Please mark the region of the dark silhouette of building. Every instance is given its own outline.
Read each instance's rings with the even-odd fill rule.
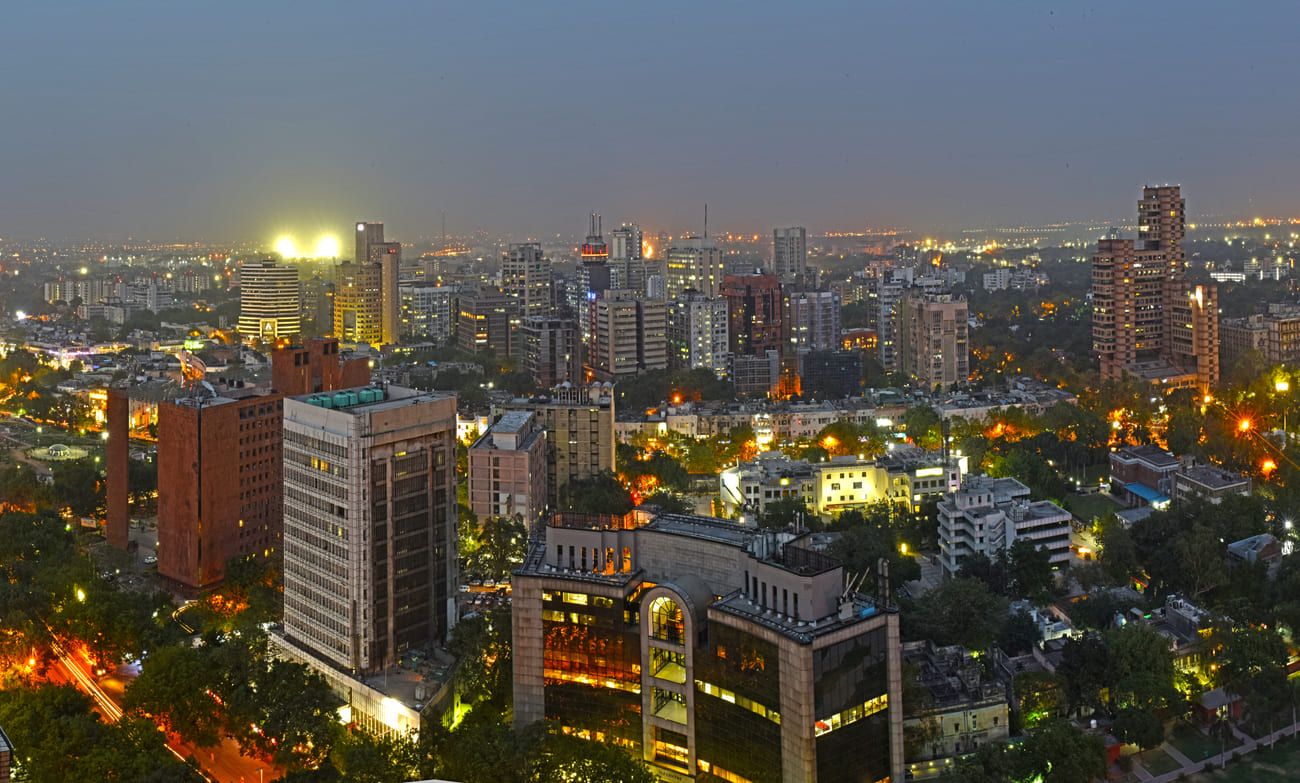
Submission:
[[[722,294],[728,302],[728,325],[730,350],[734,356],[746,356],[761,355],[770,350],[782,351],[782,296],[780,279],[771,275],[730,275],[723,279]]]

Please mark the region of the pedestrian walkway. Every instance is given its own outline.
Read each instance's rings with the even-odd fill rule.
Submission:
[[[1234,737],[1241,743],[1235,747],[1224,748],[1223,753],[1195,763],[1168,741],[1161,744],[1160,749],[1175,761],[1181,764],[1181,768],[1159,776],[1154,776],[1143,767],[1139,756],[1133,755],[1133,771],[1142,783],[1172,783],[1181,777],[1221,767],[1225,758],[1241,757],[1255,751],[1261,746],[1269,746],[1278,739],[1296,733],[1296,725],[1288,725],[1258,740],[1247,735],[1238,726],[1230,724],[1230,728]]]

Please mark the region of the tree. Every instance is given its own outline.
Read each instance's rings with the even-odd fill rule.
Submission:
[[[1103,518],[1098,525],[1097,542],[1100,549],[1099,558],[1102,572],[1110,584],[1120,586],[1128,584],[1130,577],[1138,572],[1140,568],[1135,542],[1129,530],[1117,516],[1112,514]]]
[[[1067,697],[1065,684],[1059,675],[1044,671],[1024,671],[1014,677],[1014,691],[1019,704],[1021,720],[1025,728],[1031,729],[1045,720],[1064,716],[1067,705]]]
[[[830,553],[839,559],[853,572],[876,571],[881,558],[889,562],[891,580],[895,585],[921,578],[920,566],[912,556],[904,553],[903,526],[894,505],[887,502],[870,507],[867,514],[855,509],[842,512],[835,526],[840,536],[830,546]]]
[[[1102,706],[1100,693],[1107,680],[1109,650],[1100,637],[1094,634],[1068,639],[1062,649],[1062,661],[1057,670],[1065,689],[1067,715],[1072,715],[1082,708],[1098,708]]]
[[[910,408],[904,413],[904,428],[907,438],[916,445],[929,450],[938,450],[942,444],[942,420],[937,411],[928,405],[918,405]]]
[[[594,783],[655,783],[656,778],[642,761],[635,759],[621,748],[606,743],[595,743],[558,732],[550,732],[544,735],[539,750],[534,756],[528,770],[528,781],[538,783],[546,783],[559,780],[579,780]]]
[[[1051,720],[1043,723],[1031,737],[1030,743],[1033,751],[1044,763],[1045,773],[1043,777],[1044,783],[1087,783],[1106,778],[1106,758],[1104,746],[1100,737],[1080,732],[1064,720]]]
[[[1271,714],[1286,695],[1287,680],[1286,667],[1289,656],[1286,644],[1278,633],[1271,629],[1222,624],[1214,628],[1213,639],[1215,650],[1215,684],[1244,699],[1253,714],[1262,716]]]
[[[255,675],[253,685],[257,708],[255,722],[259,730],[243,738],[244,742],[286,768],[314,769],[329,755],[339,730],[337,712],[340,702],[323,678],[302,664],[278,660],[273,660]]]
[[[1165,735],[1163,722],[1153,710],[1137,708],[1121,709],[1114,719],[1113,730],[1115,736],[1123,742],[1137,745],[1142,750],[1146,750],[1159,746],[1164,740]]]
[[[1038,548],[1031,540],[1022,538],[1015,541],[1006,551],[1006,569],[1018,594],[1030,598],[1039,603],[1046,602],[1050,597],[1055,581],[1050,559],[1050,552],[1045,548]]]
[[[957,644],[972,650],[985,650],[993,643],[1007,619],[1007,605],[1005,599],[993,594],[981,581],[960,577],[945,582],[918,601],[915,621],[922,637],[931,639],[940,645]]]
[[[453,628],[450,648],[460,661],[457,673],[462,701],[472,706],[485,702],[500,712],[504,712],[511,700],[512,665],[511,656],[511,614],[508,606],[497,606],[477,616],[464,618]]]
[[[1013,446],[1004,453],[993,457],[989,462],[986,471],[990,476],[1015,478],[1025,484],[1035,497],[1047,498],[1059,501],[1070,494],[1070,486],[1042,456],[1023,447]]]
[[[757,523],[760,527],[772,529],[785,529],[790,528],[800,521],[806,526],[815,521],[816,517],[801,498],[795,497],[784,497],[767,503],[758,517]]]
[[[633,508],[633,500],[630,494],[619,482],[613,473],[605,472],[589,478],[572,480],[561,488],[561,507],[564,511],[601,514],[625,514]]]
[[[1119,708],[1132,707],[1144,709],[1160,709],[1171,705],[1179,698],[1174,686],[1173,656],[1166,637],[1146,624],[1130,623],[1120,628],[1107,631],[1103,638],[1107,652],[1106,684],[1109,689],[1112,705]]]
[[[104,503],[104,484],[96,463],[89,459],[55,463],[53,468],[55,496],[76,516],[96,516]]]
[[[1030,653],[1039,638],[1038,627],[1029,613],[1022,611],[1017,611],[1012,613],[997,638],[997,646],[1009,655],[1014,656]]]
[[[130,714],[142,717],[153,717],[165,728],[197,746],[210,748],[219,742],[223,723],[220,708],[212,695],[219,673],[213,670],[203,650],[185,646],[168,646],[151,652],[139,675],[126,690],[125,709]]]
[[[976,579],[983,583],[993,592],[1004,596],[1007,592],[1008,578],[1004,559],[1000,557],[991,559],[980,551],[963,559],[958,573],[960,577]]]
[[[475,552],[471,565],[475,573],[498,580],[506,576],[518,565],[522,563],[527,543],[527,531],[521,517],[517,515],[513,517],[492,516],[482,520],[478,538],[479,545]]]

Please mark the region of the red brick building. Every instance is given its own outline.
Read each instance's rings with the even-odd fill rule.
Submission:
[[[295,396],[337,389],[365,386],[370,383],[370,370],[369,361],[363,357],[344,359],[339,353],[339,341],[333,338],[310,339],[303,343],[276,350],[272,354],[272,388],[285,396]]]
[[[279,553],[282,533],[282,395],[261,390],[231,389],[212,396],[203,393],[159,404],[158,483],[158,568],[161,575],[187,588],[204,589],[221,582],[227,561],[235,557],[270,557]]]
[[[108,438],[106,446],[106,504],[107,508],[105,534],[109,545],[121,550],[127,550],[129,543],[128,474],[129,470],[129,411],[130,401],[125,389],[109,389],[106,414]]]

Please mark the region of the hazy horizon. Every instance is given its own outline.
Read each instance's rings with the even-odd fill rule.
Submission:
[[[0,236],[11,238],[255,241],[282,233],[340,233],[356,218],[384,219],[392,236],[407,241],[438,235],[443,212],[452,234],[483,230],[510,237],[582,234],[588,211],[600,211],[608,228],[625,219],[677,231],[699,228],[706,201],[715,230],[761,231],[773,225],[802,224],[816,232],[890,226],[925,232],[1076,221],[1131,222],[1142,183],[1181,182],[1191,215],[1300,215],[1300,159],[1286,151],[1300,129],[1300,106],[1292,99],[1300,57],[1287,34],[1300,19],[1300,8],[1283,4],[1229,10],[1208,2],[1076,5],[855,3],[656,4],[646,9],[586,3],[517,6],[318,3],[307,9],[238,2],[208,7],[150,2],[67,2],[9,8],[10,30],[20,31],[0,53],[0,67],[13,76],[0,86],[7,117],[0,153]]]

